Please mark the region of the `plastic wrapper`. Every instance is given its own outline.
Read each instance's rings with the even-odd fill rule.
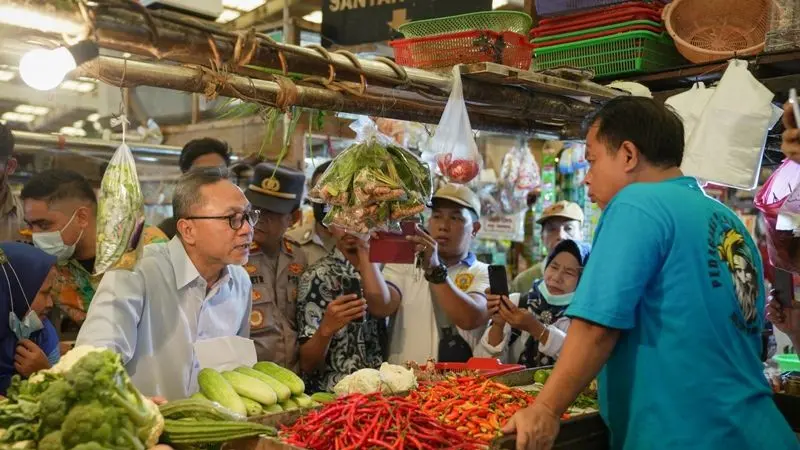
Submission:
[[[437,167],[440,174],[452,183],[466,184],[478,176],[481,170],[482,160],[475,141],[464,98],[460,71],[459,66],[455,66],[452,71],[453,79],[453,84],[450,95],[441,119],[431,142],[431,150],[436,156]]]
[[[140,240],[144,224],[144,200],[136,169],[135,161],[129,147],[123,143],[115,152],[110,161],[102,180],[99,194],[97,218],[97,249],[95,265],[95,274],[101,274],[111,269],[121,268],[128,269],[132,268],[138,256],[137,248]]]
[[[413,218],[422,213],[432,194],[432,182],[430,169],[413,154],[397,145],[394,140],[379,133],[374,122],[363,117],[350,126],[356,131],[358,142],[337,156],[309,193],[309,197],[312,201],[329,204],[333,206],[322,222],[326,225],[336,225],[352,233],[362,235],[378,230],[400,230],[399,221]]]
[[[800,195],[797,191],[800,187],[800,165],[790,160],[786,160],[769,178],[762,188],[758,192],[754,201],[755,206],[763,213],[766,224],[766,235],[767,249],[770,262],[773,266],[789,272],[800,273],[800,237],[795,232],[795,227],[791,219],[791,215],[800,215]],[[788,222],[786,226],[780,226],[780,222]],[[785,216],[789,216],[788,221]]]

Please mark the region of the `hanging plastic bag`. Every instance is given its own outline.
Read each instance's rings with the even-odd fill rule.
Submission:
[[[367,237],[371,231],[384,230],[401,231],[400,221],[415,220],[424,210],[432,195],[432,181],[429,167],[410,152],[396,144],[394,140],[380,133],[375,123],[368,118],[362,118],[350,125],[357,135],[356,143],[337,156],[309,193],[309,200],[333,206],[323,220],[324,225],[335,225],[353,234]]]
[[[120,268],[131,269],[137,259],[137,250],[144,225],[144,200],[136,169],[135,160],[128,146],[123,142],[114,153],[103,177],[99,194],[97,220],[97,249],[95,265],[95,274],[101,274],[111,269]]]
[[[693,133],[695,128],[699,122],[702,115],[711,98],[715,91],[715,88],[707,88],[703,82],[699,82],[694,84],[690,90],[673,96],[664,101],[666,105],[672,107],[682,119],[684,126],[685,140],[687,144]]]
[[[450,182],[464,184],[469,182],[479,175],[482,164],[481,157],[475,142],[463,95],[463,91],[460,71],[458,65],[452,69],[453,83],[452,89],[444,111],[431,143],[431,149],[436,156],[437,166],[440,174]]]
[[[750,190],[756,187],[765,143],[768,132],[780,117],[776,107],[772,105],[773,93],[759,82],[748,70],[748,61],[731,60],[721,80],[704,110],[699,122],[693,130],[685,150],[683,162],[681,166],[683,173],[710,182],[746,190]]]
[[[800,237],[796,236],[793,226],[779,226],[781,209],[788,206],[787,212],[800,214],[800,208],[796,201],[787,205],[787,199],[800,188],[800,165],[787,159],[779,168],[775,170],[764,185],[758,192],[754,201],[755,206],[763,213],[766,223],[766,238],[768,254],[770,262],[773,266],[790,272],[800,273]]]
[[[516,214],[527,209],[527,195],[541,184],[541,180],[538,166],[527,144],[523,143],[514,147],[504,156],[499,181],[499,188],[496,193],[496,197],[501,205],[503,214]]]

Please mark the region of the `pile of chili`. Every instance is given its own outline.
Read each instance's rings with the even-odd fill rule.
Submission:
[[[485,379],[468,377],[454,377],[437,383],[422,385],[408,397],[418,403],[423,411],[447,425],[455,426],[457,430],[482,441],[489,442],[501,435],[500,429],[517,411],[529,405],[534,401],[534,397],[524,391]]]
[[[457,431],[452,427],[443,424],[421,411],[417,403],[401,397],[384,397],[379,393],[373,394],[351,394],[305,416],[291,426],[283,428],[280,435],[282,440],[289,444],[312,450],[334,450],[379,448],[392,449],[482,449],[485,445]]]

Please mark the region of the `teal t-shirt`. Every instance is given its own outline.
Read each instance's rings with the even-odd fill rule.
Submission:
[[[765,300],[762,263],[757,248],[743,224],[729,208],[706,196],[693,177],[681,177],[657,183],[637,183],[624,188],[611,200],[598,223],[592,252],[567,315],[623,331],[599,378],[601,413],[609,427],[613,450],[689,449],[706,450],[779,450],[800,448],[798,441],[773,401],[760,358]]]

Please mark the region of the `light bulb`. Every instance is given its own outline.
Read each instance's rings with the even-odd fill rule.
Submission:
[[[42,49],[35,49],[28,52],[21,58],[19,68],[20,75],[23,81],[29,86],[35,89],[43,91],[51,90],[59,86],[70,71],[74,70],[77,66],[75,59],[70,51],[64,47],[60,47],[52,50]]]

